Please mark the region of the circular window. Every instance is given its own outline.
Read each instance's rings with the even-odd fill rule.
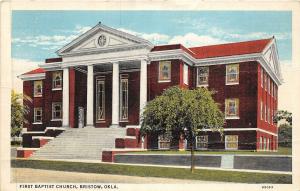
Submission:
[[[102,35],[100,35],[99,39],[98,37],[98,42],[99,46],[103,47],[106,43],[106,36]]]

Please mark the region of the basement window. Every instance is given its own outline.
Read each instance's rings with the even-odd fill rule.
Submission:
[[[158,149],[170,149],[171,141],[171,137],[167,134],[162,134],[164,135],[159,135],[158,138]]]
[[[238,148],[238,135],[225,135],[225,149],[228,150],[237,150]]]
[[[197,136],[196,139],[196,149],[202,150],[206,150],[208,147],[208,135],[203,135],[205,136]]]

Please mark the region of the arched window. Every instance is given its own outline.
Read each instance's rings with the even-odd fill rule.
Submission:
[[[42,81],[34,81],[34,97],[41,97],[43,92],[42,93],[43,90]]]

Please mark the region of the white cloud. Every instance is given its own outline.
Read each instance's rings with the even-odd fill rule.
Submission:
[[[38,68],[38,64],[42,64],[40,62],[30,61],[32,60],[17,59],[13,58],[12,61],[12,88],[18,92],[22,92],[23,91],[22,80],[17,77],[18,76],[22,74],[32,70]]]
[[[142,33],[127,29],[121,28],[117,29],[127,33],[140,37],[149,41],[154,44],[163,44],[167,43],[170,38],[170,36],[165,34],[153,33]]]
[[[224,40],[207,35],[200,35],[193,33],[188,33],[184,35],[178,35],[173,37],[169,42],[171,44],[178,44],[178,43],[182,44],[187,47],[198,46],[202,46],[215,44],[226,43]]]

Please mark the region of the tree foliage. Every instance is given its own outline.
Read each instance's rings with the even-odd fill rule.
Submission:
[[[286,123],[285,124],[281,124],[279,127],[278,138],[279,146],[287,147],[291,147],[292,145],[292,126],[290,124]]]
[[[27,105],[23,105],[22,103],[23,99],[27,101],[31,102],[31,99],[27,96],[23,96],[22,94],[16,93],[13,89],[11,92],[11,137],[18,136],[20,135],[23,125],[23,123],[28,123],[23,116],[29,112],[29,108]]]
[[[274,120],[276,123],[280,121],[280,120],[284,120],[288,123],[290,124],[288,125],[292,125],[292,113],[285,110],[279,110],[276,114],[274,118]]]
[[[174,86],[164,91],[162,95],[158,96],[147,104],[143,113],[141,132],[143,134],[151,132],[155,132],[158,134],[163,134],[167,132],[183,133],[188,140],[192,138],[189,134],[198,134],[202,130],[206,129],[217,130],[221,130],[224,123],[224,115],[220,110],[218,104],[213,101],[212,94],[214,93],[204,88],[200,88],[193,90],[182,89],[176,86]]]
[[[192,159],[193,160],[193,151],[195,143],[195,137],[202,131],[206,129],[211,129],[213,132],[218,130],[222,133],[224,121],[224,115],[220,110],[218,104],[213,101],[212,94],[214,93],[204,88],[199,88],[192,90],[182,89],[176,86],[174,86],[164,91],[162,95],[157,97],[151,101],[147,103],[142,116],[141,134],[144,135],[148,133],[154,133],[158,135],[167,134],[171,135],[173,140],[178,141],[180,136],[183,134],[190,144]],[[193,161],[190,169],[193,171]]]

